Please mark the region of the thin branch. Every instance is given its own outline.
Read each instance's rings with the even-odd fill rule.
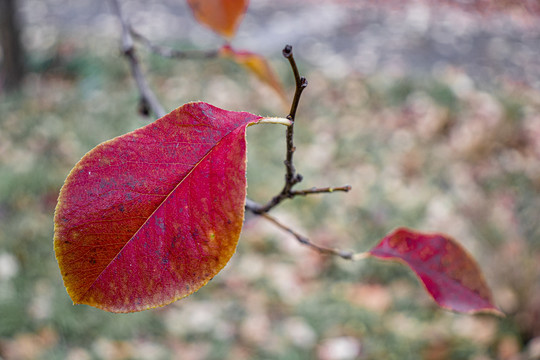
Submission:
[[[351,190],[351,186],[347,185],[339,187],[312,188],[303,190],[292,190],[290,193],[295,196],[299,195],[301,196],[305,196],[313,194],[327,193],[340,192],[347,192]]]
[[[314,188],[302,190],[294,190],[290,191],[291,197],[298,196],[306,196],[314,194],[330,193],[337,192],[347,192],[351,190],[351,186],[345,185],[346,186],[334,187]],[[255,214],[261,215],[267,212],[263,210],[267,205],[264,206],[246,197],[245,209]]]
[[[282,193],[286,197],[294,185],[302,180],[302,176],[296,174],[296,170],[293,163],[293,155],[296,149],[294,145],[294,123],[298,106],[302,92],[307,87],[308,83],[305,77],[300,77],[296,63],[294,59],[291,45],[287,45],[283,50],[283,56],[288,59],[293,71],[296,86],[293,100],[289,114],[287,118],[293,121],[293,124],[287,128],[286,138],[287,146],[287,153],[285,162],[286,170],[286,181]]]
[[[354,261],[362,259],[370,255],[366,253],[355,253],[351,251],[327,247],[316,244],[312,242],[306,237],[296,232],[290,228],[280,222],[275,218],[265,213],[260,215],[280,228],[285,231],[294,236],[300,244],[307,246],[316,251],[322,254],[326,254],[336,256],[346,260],[350,260]]]
[[[165,115],[166,113],[164,109],[153,92],[150,88],[145,78],[135,51],[133,38],[130,31],[130,26],[128,20],[123,15],[118,0],[110,0],[111,5],[114,12],[121,22],[122,28],[122,51],[129,63],[132,75],[135,80],[140,93],[141,99],[142,111],[140,112],[146,113],[148,109],[155,114],[155,116],[159,118]]]
[[[292,69],[294,75],[296,87],[294,96],[289,115],[294,122],[296,114],[301,94],[306,87],[307,87],[308,83],[305,77],[300,76],[298,68],[294,59],[291,45],[286,45],[282,52],[284,57],[288,59]]]
[[[283,54],[289,61],[294,75],[296,86],[295,93],[287,119],[291,120],[292,124],[287,127],[286,140],[287,147],[286,158],[284,162],[286,168],[285,183],[280,193],[272,198],[268,203],[262,205],[246,197],[245,209],[250,211],[257,215],[261,216],[295,237],[298,242],[315,250],[323,254],[327,254],[337,256],[344,259],[356,261],[368,257],[369,253],[356,253],[349,251],[322,246],[312,242],[306,237],[300,234],[283,224],[273,217],[268,214],[270,210],[282,202],[283,200],[297,196],[305,196],[313,194],[326,193],[330,193],[338,191],[347,192],[351,190],[350,186],[315,188],[295,191],[291,189],[297,184],[302,181],[302,176],[296,173],[293,161],[293,156],[296,149],[294,145],[294,124],[300,98],[303,91],[307,86],[307,80],[299,74],[298,68],[294,59],[292,50],[292,46],[288,45],[283,49]]]
[[[286,144],[287,148],[286,153],[286,158],[284,162],[286,168],[285,183],[280,193],[272,198],[269,202],[255,210],[254,212],[258,214],[266,213],[276,206],[284,200],[296,196],[292,192],[292,188],[303,179],[302,175],[296,173],[293,161],[293,156],[296,149],[294,145],[294,125],[296,113],[302,92],[306,88],[308,83],[307,80],[299,75],[298,68],[294,59],[291,45],[286,45],[283,51],[283,56],[288,59],[294,75],[296,87],[294,96],[289,114],[287,118],[294,122],[286,129]]]
[[[166,58],[179,59],[205,59],[216,58],[220,52],[217,50],[202,51],[196,50],[191,50],[187,51],[179,50],[168,47],[157,45],[153,43],[147,38],[141,34],[137,32],[130,26],[129,30],[132,36],[135,40],[139,41],[153,53]]]
[[[246,196],[245,206],[245,210],[249,211],[257,215],[260,215],[260,212],[258,211],[262,206],[262,205],[247,197]]]

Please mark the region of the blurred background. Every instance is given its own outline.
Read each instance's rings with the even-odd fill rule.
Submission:
[[[292,98],[294,83],[288,63],[281,57],[282,47],[291,43],[301,71],[310,81],[298,111],[296,166],[305,179],[299,187],[352,185],[351,193],[314,196],[287,201],[272,214],[317,244],[359,251],[365,251],[398,225],[450,234],[472,253],[478,261],[506,318],[461,315],[438,309],[408,268],[369,260],[353,263],[312,252],[266,221],[248,215],[235,257],[213,281],[191,296],[166,307],[133,314],[111,314],[86,306],[73,306],[63,286],[53,251],[53,215],[57,194],[67,174],[82,155],[101,142],[147,124],[151,119],[138,115],[138,93],[120,50],[120,26],[106,1],[0,0],[0,313],[0,359],[337,359],[540,359],[540,63],[539,59],[540,27],[536,2],[447,1],[437,6],[427,1],[392,2],[252,0],[233,46],[266,55]],[[229,110],[244,110],[267,116],[287,115],[274,91],[228,60],[168,60],[138,49],[149,82],[168,111],[188,101],[201,100]],[[120,2],[135,29],[156,43],[183,49],[217,49],[223,40],[196,22],[183,0],[133,0]],[[280,190],[283,180],[284,130],[278,126],[249,127],[248,196],[263,203]],[[20,48],[14,39],[20,34]]]

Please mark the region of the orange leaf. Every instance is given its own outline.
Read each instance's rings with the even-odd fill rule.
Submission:
[[[262,81],[274,89],[283,101],[285,103],[287,103],[287,97],[282,85],[276,73],[272,69],[269,64],[263,56],[247,51],[237,51],[233,49],[228,45],[226,45],[221,48],[219,53],[222,57],[231,59],[240,65],[246,68],[254,74]]]
[[[246,190],[246,149],[245,132],[248,125],[262,121],[260,117],[244,112],[228,111],[200,102],[186,104],[167,115],[144,127],[96,146],[75,165],[61,190],[55,214],[55,252],[66,288],[74,303],[86,304],[114,312],[132,312],[165,305],[193,293],[208,282],[223,268],[235,251],[243,221]]]
[[[217,33],[230,40],[234,36],[239,25],[247,9],[250,0],[187,0],[188,5],[190,6],[197,21],[207,26]]]

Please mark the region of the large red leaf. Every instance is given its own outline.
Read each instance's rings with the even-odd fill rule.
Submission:
[[[187,2],[191,8],[197,21],[210,27],[212,30],[226,38],[231,39],[235,35],[237,28],[241,21],[247,9],[250,0],[187,0]]]
[[[491,293],[478,266],[472,257],[456,242],[450,237],[440,234],[426,234],[417,232],[404,228],[400,228],[389,234],[381,240],[379,244],[369,251],[369,255],[386,260],[397,260],[403,262],[413,270],[422,282],[428,292],[440,306],[458,312],[471,313],[485,311],[501,314],[499,310],[494,306]]]
[[[102,143],[85,155],[76,165],[68,176],[60,193],[55,215],[55,252],[66,288],[74,303],[86,304],[114,312],[132,312],[165,305],[192,293],[205,284],[223,268],[235,251],[243,221],[246,186],[245,170],[246,160],[245,130],[248,125],[258,122],[261,118],[248,113],[227,111],[200,102],[186,104],[143,128]]]

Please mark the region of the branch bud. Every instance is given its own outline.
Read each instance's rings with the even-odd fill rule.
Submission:
[[[289,58],[292,54],[292,46],[290,45],[286,45],[282,51],[283,55],[285,58]]]

